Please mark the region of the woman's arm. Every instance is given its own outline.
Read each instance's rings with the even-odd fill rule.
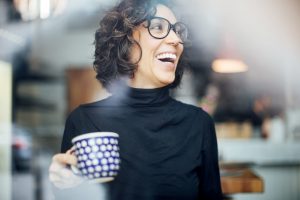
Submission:
[[[220,175],[218,161],[218,155],[217,140],[215,130],[214,123],[211,117],[207,115],[203,131],[203,142],[201,154],[202,154],[202,164],[199,170],[199,179],[200,183],[199,186],[200,198],[198,199],[205,200],[222,200],[222,194],[220,180]]]

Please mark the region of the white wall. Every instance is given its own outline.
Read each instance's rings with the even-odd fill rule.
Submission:
[[[37,21],[32,22],[30,30],[31,34],[31,56],[34,61],[34,63],[36,70],[47,71],[47,73],[62,73],[67,68],[71,66],[92,66],[94,51],[94,34],[100,20],[99,14],[94,14],[90,12],[86,11],[87,12],[68,14],[45,20]]]
[[[68,30],[67,24],[62,23],[54,19],[48,22],[38,23],[33,24],[32,29],[33,38],[32,45],[32,58],[37,60],[38,64],[34,67],[38,70],[46,71],[50,73],[60,73],[68,67],[73,66],[91,66],[93,61],[94,45],[93,47],[94,35],[94,30]]]

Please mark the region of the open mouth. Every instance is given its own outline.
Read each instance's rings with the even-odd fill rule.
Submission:
[[[163,53],[156,56],[156,58],[162,62],[166,62],[175,63],[176,57],[177,57],[176,54],[170,53]]]

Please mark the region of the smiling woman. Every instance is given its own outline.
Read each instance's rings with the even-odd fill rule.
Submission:
[[[119,134],[120,169],[117,176],[110,182],[106,183],[108,198],[112,200],[181,200],[210,199],[217,200],[222,199],[218,161],[217,141],[213,122],[209,115],[200,108],[182,103],[172,98],[169,94],[169,90],[179,85],[183,72],[182,58],[185,44],[188,38],[186,26],[176,18],[175,13],[171,10],[172,6],[167,1],[149,0],[124,0],[108,12],[101,21],[95,36],[95,55],[94,68],[97,74],[97,78],[104,87],[111,91],[112,95],[104,100],[82,105],[75,109],[67,119],[61,147],[61,154],[54,155],[50,170],[50,179],[58,188],[69,188],[80,184],[86,180],[81,180],[68,169],[66,165],[76,165],[77,157],[72,154],[72,139],[76,136],[98,131],[113,132]],[[96,167],[106,175],[109,168],[105,165]],[[102,156],[96,163],[108,163]],[[93,177],[89,175],[88,180],[92,181]]]
[[[156,9],[155,17],[148,20],[133,30],[133,38],[138,42],[140,49],[138,49],[138,46],[134,46],[131,53],[132,55],[138,55],[137,51],[141,50],[142,54],[141,58],[138,62],[138,67],[133,77],[130,81],[130,86],[137,88],[155,88],[164,86],[172,83],[175,79],[175,73],[178,62],[183,50],[183,41],[187,38],[182,38],[184,35],[180,33],[185,31],[180,29],[186,29],[184,25],[180,26],[177,22],[176,18],[170,9],[163,5],[159,4]],[[177,27],[178,31],[171,30],[171,26],[174,26],[168,21],[172,21]]]
[[[165,0],[163,1],[123,1],[118,5],[101,20],[100,26],[95,35],[95,47],[96,45],[94,67],[97,73],[97,78],[103,86],[108,88],[115,81],[123,77],[131,77],[133,82],[140,84],[145,72],[142,73],[138,72],[141,76],[137,75],[136,70],[143,72],[137,66],[145,66],[153,62],[158,53],[164,53],[170,55],[174,58],[174,66],[171,66],[171,70],[175,71],[175,81],[172,80],[171,87],[176,87],[180,82],[185,64],[184,54],[179,61],[183,48],[183,43],[187,38],[187,29],[183,23],[177,23],[173,25],[169,22],[175,23],[177,20],[174,14],[169,8],[172,4]],[[162,41],[173,39],[176,36],[172,46],[161,45]],[[148,88],[154,87],[150,83],[146,83]],[[162,3],[157,7],[155,6],[159,3]],[[138,85],[132,87],[139,87]]]

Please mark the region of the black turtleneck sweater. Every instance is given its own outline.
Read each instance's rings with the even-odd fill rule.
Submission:
[[[172,200],[221,199],[220,178],[219,174],[217,144],[214,126],[213,122],[209,115],[197,107],[185,104],[175,100],[169,96],[169,87],[154,89],[142,89],[126,88],[125,92],[118,93],[98,102],[82,105],[73,111],[67,119],[62,144],[61,151],[65,152],[72,146],[71,141],[73,137],[85,133],[99,131],[111,131],[119,134],[119,139],[121,162],[119,174],[114,181],[107,183],[109,200]]]

